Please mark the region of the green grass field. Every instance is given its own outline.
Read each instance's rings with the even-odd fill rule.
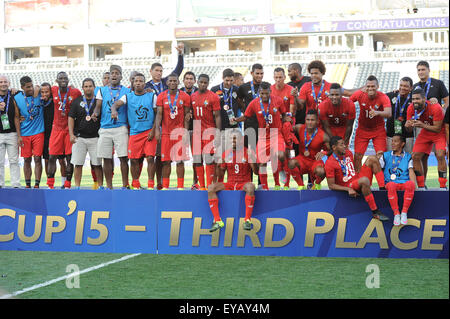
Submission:
[[[111,298],[206,299],[339,299],[343,298],[366,299],[449,299],[449,260],[407,259],[281,257],[186,255],[156,255],[148,254],[132,255],[97,253],[0,251],[0,295],[17,293],[13,298],[28,299],[72,299]],[[366,280],[369,275],[366,271],[366,267],[372,263],[379,267],[379,288],[366,288]],[[68,288],[66,284],[74,281],[61,276],[68,276],[67,265],[76,264],[82,273],[79,278],[79,288]],[[438,187],[436,167],[430,167],[428,182],[428,187]],[[82,186],[88,188],[92,186],[90,171],[86,169],[83,174]],[[186,166],[186,187],[190,187],[192,179],[192,170]],[[113,186],[121,187],[120,174],[117,166]],[[173,172],[171,186],[176,187],[176,178]],[[144,176],[140,182],[145,185],[147,180]],[[45,186],[45,177],[40,185]],[[129,256],[124,260],[118,260],[125,256]],[[111,261],[115,263],[103,265]]]

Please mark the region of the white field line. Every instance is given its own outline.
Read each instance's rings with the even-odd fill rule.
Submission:
[[[107,266],[113,264],[135,257],[142,253],[135,253],[137,254],[132,254],[124,256],[120,258],[94,266],[85,269],[78,272],[71,273],[42,283],[14,292],[10,294],[0,295],[0,299],[8,299],[27,292],[44,287],[69,278],[87,273],[91,271],[99,269]]]

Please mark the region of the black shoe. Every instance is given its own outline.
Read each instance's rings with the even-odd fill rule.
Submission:
[[[389,218],[380,211],[378,210],[377,210],[373,212],[373,218],[377,219],[381,221],[389,221]]]

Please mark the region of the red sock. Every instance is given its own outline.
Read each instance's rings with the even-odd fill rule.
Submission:
[[[184,178],[177,178],[177,188],[184,188]]]
[[[97,177],[94,169],[91,168],[91,172],[92,178],[94,182],[97,182]]]
[[[377,210],[377,206],[375,202],[373,194],[372,193],[366,196],[365,197],[366,202],[368,203],[369,207],[372,211]]]
[[[277,171],[273,173],[274,182],[276,186],[280,186],[279,174],[279,170],[277,170]]]
[[[448,179],[444,178],[439,177],[438,180],[441,188],[445,188],[447,183],[447,180]]]
[[[49,188],[53,189],[54,188],[55,178],[48,178],[47,180],[47,184]]]
[[[407,213],[414,197],[415,187],[415,186],[414,182],[410,181],[409,181],[405,183],[404,200],[403,205],[402,212]]]
[[[216,168],[215,164],[209,164],[211,165],[206,165],[206,181],[208,187],[213,181],[215,173],[215,168]]]
[[[199,186],[200,184],[200,188],[205,188],[205,174],[204,167],[203,165],[199,165],[195,167],[195,171],[197,175]]]
[[[162,186],[163,188],[168,189],[170,184],[170,178],[163,178],[162,181],[163,185]]]
[[[148,188],[150,189],[154,189],[154,183],[155,185],[154,180],[148,180]]]
[[[388,199],[388,200],[393,211],[394,211],[394,215],[399,213],[398,200],[396,184],[392,182],[391,182],[387,184],[386,184]]]
[[[250,220],[251,218],[254,206],[255,196],[253,196],[245,195],[245,203],[246,207],[245,214],[245,220]]]
[[[210,207],[212,213],[214,217],[214,222],[221,221],[221,220],[219,212],[218,205],[219,201],[218,198],[214,198],[216,199],[208,199],[208,200]]]
[[[220,175],[219,177],[218,175],[218,182],[224,182],[224,175]]]
[[[425,181],[424,176],[416,176],[417,184],[418,187],[421,188],[425,187]]]
[[[301,174],[300,176],[300,172],[298,167],[295,168],[290,170],[292,176],[298,185],[299,186],[304,186],[303,178]]]
[[[269,190],[268,183],[268,179],[267,174],[265,174],[259,173],[260,181],[263,189],[265,190]]]
[[[140,182],[141,181],[137,180],[133,179],[132,182],[132,187],[135,188],[139,188],[141,187]]]
[[[375,177],[377,181],[379,187],[385,187],[384,174],[384,173],[385,172],[381,171],[376,174],[375,173]]]
[[[286,182],[284,186],[285,186],[289,187],[290,185],[290,175],[291,177],[290,171],[287,164],[288,160],[284,161],[284,163],[283,167],[286,174],[286,178],[287,178]]]

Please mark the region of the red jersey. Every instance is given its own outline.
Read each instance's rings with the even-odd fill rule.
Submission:
[[[252,175],[252,171],[251,166],[249,163],[249,158],[248,149],[244,147],[244,148],[239,151],[228,150],[222,154],[222,162],[220,165],[224,170],[225,168],[227,175],[227,183],[244,183],[251,182]]]
[[[426,101],[426,105],[423,113],[420,115],[421,112],[417,112],[418,120],[424,123],[429,125],[433,125],[434,121],[444,121],[444,113],[442,108],[440,104],[432,104],[428,101]],[[436,135],[445,134],[445,127],[443,124],[439,133],[435,133],[425,129],[421,129],[419,135],[430,139],[436,136]],[[412,103],[408,106],[407,113],[407,120],[414,120],[416,113]]]
[[[70,110],[71,103],[78,97],[81,96],[81,91],[75,88],[68,87],[66,93],[59,93],[59,87],[54,85],[51,89],[54,105],[54,116],[52,130],[57,130],[61,131],[68,130],[68,117]],[[64,109],[64,115],[62,114]]]
[[[306,125],[302,125],[298,128],[299,144],[299,153],[300,155],[312,160],[316,160],[315,159],[316,154],[322,150],[327,150],[324,140],[325,133],[322,129],[318,128],[316,134],[308,146],[309,156],[305,156],[304,153],[306,149],[305,137]],[[307,133],[306,140],[309,142],[311,138],[311,135]]]
[[[295,103],[294,98],[291,94],[293,87],[289,85],[285,84],[283,88],[280,90],[278,90],[276,84],[271,85],[271,94],[279,97],[283,100],[284,104],[284,109],[280,112],[285,113],[290,112],[290,105]]]
[[[317,84],[313,84],[313,82],[308,82],[303,85],[300,90],[299,95],[299,99],[306,101],[306,113],[311,109],[317,110],[320,103],[328,99],[329,91],[332,84],[324,80]],[[322,83],[323,83],[323,87],[321,92]],[[312,88],[312,87],[314,87],[314,94]]]
[[[168,89],[158,95],[156,105],[163,108],[162,117],[162,134],[170,135],[173,130],[179,128],[184,128],[184,124],[185,116],[184,107],[190,107],[191,103],[190,96],[186,93],[178,89],[178,97],[175,104],[176,95],[170,95],[171,103],[173,106],[173,112],[171,111],[171,107],[169,106],[168,93]]]
[[[384,118],[377,116],[372,118],[368,115],[371,109],[379,111],[383,111],[387,108],[391,108],[391,103],[389,97],[385,94],[381,92],[377,91],[375,98],[371,99],[367,93],[358,90],[349,98],[354,102],[358,102],[359,104],[360,112],[358,122],[358,130],[360,129],[366,131],[372,131],[376,130],[385,131],[385,125]]]
[[[337,107],[332,104],[330,99],[327,99],[319,105],[319,117],[321,121],[328,121],[330,129],[334,136],[340,136],[343,138],[345,138],[346,127],[348,122],[355,119],[356,110],[353,101],[347,98],[343,97],[340,104]]]
[[[336,184],[343,186],[349,186],[349,185],[357,175],[354,166],[353,157],[353,153],[347,149],[344,156],[338,156],[339,163],[333,154],[329,156],[325,164],[325,170],[327,178],[334,178]],[[346,173],[346,178],[344,181],[344,176],[343,167]]]
[[[197,91],[191,95],[191,104],[193,115],[194,120],[201,120],[201,127],[202,131],[209,128],[215,128],[216,124],[213,111],[221,111],[220,103],[220,99],[218,95],[209,90],[205,91],[207,92],[201,93]]]
[[[282,128],[281,115],[281,111],[283,108],[283,100],[276,96],[270,94],[270,106],[268,105],[269,103],[263,103],[264,112],[267,114],[267,123],[269,124],[269,128],[276,128],[280,130]],[[246,118],[251,118],[255,114],[257,119],[259,128],[267,128],[266,120],[263,113],[261,106],[261,98],[259,97],[251,101],[248,106],[244,114]]]

